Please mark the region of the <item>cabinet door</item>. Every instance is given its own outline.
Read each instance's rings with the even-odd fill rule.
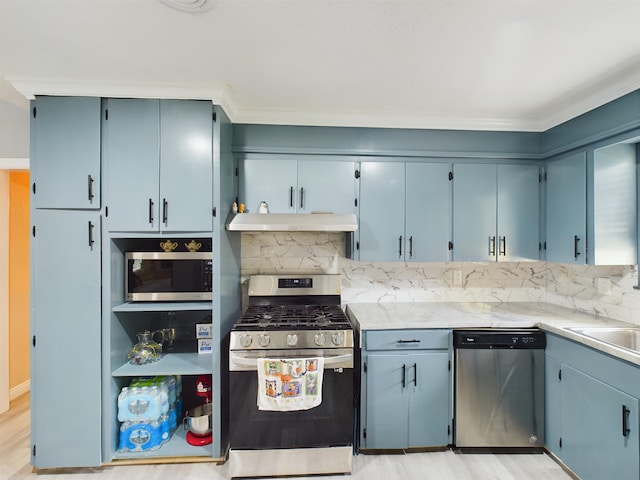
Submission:
[[[619,480],[636,480],[640,477],[639,454],[639,438],[638,427],[640,423],[638,415],[640,404],[638,400],[570,367],[562,365],[562,407],[563,411],[562,424],[562,458],[565,464],[583,480],[598,480],[607,478]],[[628,410],[624,423],[630,430],[623,436],[623,407]]]
[[[546,259],[553,262],[582,264],[586,263],[586,153],[582,152],[557,161],[550,162],[547,166],[546,196],[547,200],[546,211]]]
[[[449,358],[448,351],[434,351],[410,355],[407,361],[408,375],[408,381],[411,391],[409,402],[408,426],[409,432],[408,447],[422,447],[445,446],[449,444],[449,397],[450,387],[449,382],[450,374],[448,366]]]
[[[450,255],[448,246],[451,238],[451,198],[449,174],[451,166],[447,164],[425,163],[406,163],[406,167],[405,234],[405,261],[448,261]]]
[[[35,210],[34,215],[35,236],[32,241],[31,318],[32,343],[31,356],[31,404],[32,464],[39,468],[97,466],[101,464],[101,336],[100,217],[98,213],[77,211]],[[94,243],[90,246],[90,234]]]
[[[33,146],[31,171],[32,181],[35,185],[33,200],[35,208],[99,209],[101,197],[100,154],[100,120],[101,102],[100,98],[52,97],[38,96],[33,103],[35,110],[35,118],[32,114],[32,124]]]
[[[497,193],[498,197],[498,247],[498,260],[509,261],[539,260],[539,167],[535,165],[498,165]]]
[[[355,167],[353,162],[326,161],[297,161],[298,176],[297,209],[298,213],[328,212],[346,214],[355,213],[356,184],[355,173]]]
[[[453,261],[495,261],[497,252],[496,223],[497,205],[496,200],[497,165],[456,164],[454,168],[453,201]]]
[[[131,231],[158,232],[160,227],[159,208],[159,101],[143,99],[108,99],[103,117],[103,155],[105,163],[106,185],[107,194],[105,203],[108,209],[106,221],[109,231]]]
[[[213,109],[212,104],[206,101],[160,100],[160,195],[159,199],[161,214],[161,231],[211,231],[213,223],[212,211],[213,207],[213,163],[212,159]]]
[[[360,190],[360,220],[359,229],[360,261],[404,261],[404,234],[405,164],[398,162],[362,162],[361,167]]]
[[[560,374],[561,368],[561,362],[553,357],[545,354],[545,446],[551,451],[562,459],[560,444],[560,440],[562,436],[562,421],[561,388]]]
[[[263,200],[268,203],[270,213],[296,213],[297,200],[297,160],[270,160],[246,159],[241,163],[240,190],[240,202],[245,203],[247,213],[258,213],[260,204]]]
[[[377,449],[401,449],[408,447],[408,408],[411,391],[408,384],[408,355],[369,354],[367,358],[367,365],[366,438],[366,448]]]

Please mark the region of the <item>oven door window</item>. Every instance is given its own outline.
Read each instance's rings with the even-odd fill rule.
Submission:
[[[206,278],[212,262],[197,259],[191,260],[138,260],[128,259],[128,288],[130,294],[149,293],[189,292],[210,291],[210,281]]]
[[[353,369],[344,369],[340,372],[327,368],[324,373],[322,397],[322,403],[317,407],[307,410],[286,412],[260,411],[257,407],[257,373],[253,371],[230,371],[230,446],[234,449],[261,449],[318,447],[351,445],[353,441]]]

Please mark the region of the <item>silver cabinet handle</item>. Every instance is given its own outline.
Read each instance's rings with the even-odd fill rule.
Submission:
[[[499,255],[506,256],[506,236],[503,236],[499,237],[499,245],[500,243],[499,250]]]
[[[495,236],[490,236],[489,239],[489,256],[495,256],[496,246],[496,240]]]

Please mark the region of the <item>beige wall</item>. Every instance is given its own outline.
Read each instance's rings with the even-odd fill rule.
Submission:
[[[11,172],[9,176],[9,320],[9,391],[21,393],[28,389],[30,376],[29,363],[29,225],[29,172]]]

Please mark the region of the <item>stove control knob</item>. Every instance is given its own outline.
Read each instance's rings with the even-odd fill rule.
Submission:
[[[240,345],[245,348],[250,346],[252,342],[252,338],[251,335],[247,334],[243,335],[242,335],[240,339]]]
[[[318,346],[322,346],[325,345],[326,341],[326,335],[323,333],[319,333],[314,336],[314,340],[316,345]]]
[[[293,333],[287,335],[287,345],[290,347],[292,347],[296,345],[298,341],[298,335]]]
[[[343,332],[335,332],[334,334],[333,332],[331,339],[333,344],[337,346],[343,345],[345,341],[345,336]]]
[[[261,347],[267,347],[270,343],[270,339],[269,335],[263,334],[261,334],[258,338],[258,342]]]

